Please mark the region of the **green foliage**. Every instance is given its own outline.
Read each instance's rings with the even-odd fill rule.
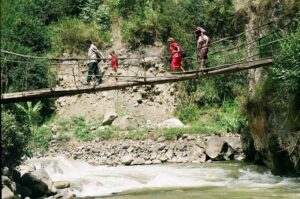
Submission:
[[[220,112],[218,112],[218,119],[216,122],[216,124],[220,126],[224,129],[226,129],[226,132],[231,132],[236,133],[238,132],[240,127],[246,124],[246,120],[244,116],[242,116],[239,106],[240,105],[235,102],[231,101],[224,101],[224,102],[221,108]]]
[[[164,135],[169,138],[176,136],[180,136],[185,133],[192,134],[202,133],[205,134],[216,134],[229,132],[236,133],[238,132],[241,126],[245,125],[246,121],[241,112],[238,103],[234,101],[228,100],[224,101],[220,107],[216,106],[206,106],[202,108],[197,107],[196,105],[192,103],[179,105],[176,111],[177,116],[178,115],[179,119],[189,124],[190,127],[182,129],[172,129],[165,132],[164,131]]]
[[[74,53],[85,52],[87,47],[85,41],[90,39],[94,43],[99,47],[103,47],[105,43],[109,41],[110,37],[106,33],[102,33],[97,30],[97,25],[93,22],[89,23],[85,23],[78,19],[64,19],[59,23],[52,26],[52,30],[53,34],[52,40],[53,50],[60,52],[69,51],[70,53]]]
[[[36,128],[39,122],[41,122],[41,118],[40,111],[42,109],[42,105],[41,101],[39,101],[33,105],[31,101],[28,101],[27,103],[23,105],[19,104],[16,104],[16,106],[19,112],[23,113],[25,115],[30,126],[34,129]]]
[[[275,63],[276,63],[275,67],[271,67],[271,73],[272,77],[276,83],[280,86],[281,89],[292,92],[299,92],[300,88],[300,32],[300,26],[298,23],[298,27],[295,33],[291,33],[290,35],[286,36],[284,40],[281,44],[280,46],[280,50],[277,55],[276,53],[275,59]]]
[[[42,126],[43,127],[39,127],[34,133],[29,143],[29,147],[33,150],[31,151],[36,151],[38,149],[43,150],[47,150],[49,146],[49,142],[53,139],[53,135],[51,130],[49,128]]]
[[[109,6],[103,4],[99,6],[95,13],[95,19],[97,23],[102,31],[110,31],[111,27],[111,22],[112,24],[110,17],[109,12],[110,14],[110,10]]]
[[[178,116],[178,117],[181,121],[186,123],[188,122],[195,121],[197,118],[199,113],[199,109],[198,109],[197,105],[190,103],[186,103],[184,104],[180,104],[180,105],[176,107],[176,112]]]
[[[4,107],[1,107],[1,142],[1,167],[8,166],[8,167],[12,167],[20,163],[21,161],[21,157],[29,154],[29,151],[27,145],[29,140],[31,136],[31,132],[28,124],[25,120],[18,121],[18,117],[17,119],[10,111],[2,109]]]

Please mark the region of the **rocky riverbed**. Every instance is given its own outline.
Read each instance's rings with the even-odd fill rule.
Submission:
[[[202,163],[207,161],[224,160],[243,160],[245,157],[243,153],[240,138],[238,135],[229,134],[225,136],[220,136],[184,135],[178,139],[166,140],[163,136],[159,137],[155,140],[151,139],[141,140],[101,140],[98,138],[89,142],[70,142],[64,147],[60,147],[61,143],[52,140],[50,150],[43,154],[37,154],[37,157],[48,157],[63,156],[72,159],[79,159],[94,165],[144,165],[157,164],[166,162],[173,163]]]
[[[108,165],[112,166],[121,165],[146,165],[166,163],[200,163],[225,160],[242,160],[246,157],[243,152],[239,135],[227,134],[224,136],[184,135],[177,139],[167,140],[162,136],[155,139],[137,140],[101,140],[98,138],[92,141],[86,142],[73,141],[62,144],[60,141],[53,140],[48,151],[43,153],[39,153],[35,154],[35,159],[61,156],[69,159],[81,160],[92,165]],[[44,197],[59,198],[73,198],[76,196],[69,191],[63,191],[70,186],[70,182],[53,182],[51,178],[43,168],[37,168],[26,165],[26,160],[24,165],[19,166],[16,170],[3,172],[2,181],[2,195],[4,199],[29,197],[32,198]]]

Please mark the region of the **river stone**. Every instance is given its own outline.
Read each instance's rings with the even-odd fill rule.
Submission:
[[[124,156],[121,158],[121,160],[122,164],[129,165],[130,165],[133,160],[133,155],[132,154],[128,154]]]
[[[201,148],[196,145],[195,145],[190,148],[189,147],[188,156],[188,161],[191,162],[196,163],[200,163],[205,162],[206,156],[204,153],[204,149]]]
[[[1,196],[1,198],[4,199],[10,199],[14,198],[14,195],[12,191],[5,185],[2,187]]]
[[[222,151],[223,147],[226,142],[225,142],[224,138],[215,136],[212,136],[208,138],[206,150],[205,151],[208,156],[213,160],[221,160],[223,158],[222,155]]]
[[[173,150],[171,149],[170,149],[166,152],[165,156],[166,154],[166,156],[169,160],[173,158],[174,154]]]
[[[154,164],[160,164],[162,162],[160,160],[156,159],[155,159],[151,162]]]
[[[34,165],[20,165],[16,167],[16,170],[20,172],[21,176],[26,173],[31,172],[32,172],[37,169],[35,167]]]
[[[32,195],[33,197],[37,197],[45,195],[52,195],[56,193],[57,191],[55,187],[54,188],[53,183],[50,177],[43,168],[29,173],[25,173],[21,178],[21,184],[24,186],[26,186],[32,190]]]
[[[144,165],[145,163],[145,162],[144,158],[139,157],[135,159],[131,162],[131,165]]]
[[[11,180],[6,176],[1,176],[2,180],[2,184],[8,186],[10,186]]]
[[[58,181],[54,182],[54,185],[56,189],[64,189],[70,187],[70,182],[68,181]]]
[[[31,197],[32,193],[32,192],[28,187],[24,186],[22,186],[18,183],[16,183],[16,193],[20,195],[21,195],[22,198],[29,197]]]
[[[169,119],[163,122],[158,124],[157,127],[160,128],[182,128],[186,126],[178,119],[176,118],[172,118],[170,119]]]
[[[236,137],[227,137],[223,139],[225,139],[225,140],[231,148],[235,151],[242,148],[242,143],[240,139]]]

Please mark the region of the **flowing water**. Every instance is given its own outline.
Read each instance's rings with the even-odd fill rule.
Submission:
[[[251,198],[260,199],[269,198],[300,199],[300,178],[291,178],[276,176],[272,175],[266,168],[244,163],[234,162],[219,162],[199,164],[171,164],[140,166],[118,166],[114,167],[102,166],[93,166],[81,161],[76,160],[68,160],[62,157],[55,158],[35,159],[28,160],[30,164],[34,164],[38,168],[44,168],[54,181],[63,180],[67,180],[71,182],[71,186],[69,189],[79,197],[86,198],[128,199],[212,199],[221,199],[228,198],[232,199]]]

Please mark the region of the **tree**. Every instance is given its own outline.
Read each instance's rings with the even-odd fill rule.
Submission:
[[[33,131],[34,130],[35,130],[37,126],[41,119],[40,112],[41,108],[42,110],[42,105],[41,101],[39,101],[33,105],[31,101],[28,101],[24,106],[20,104],[16,104],[17,109],[22,113],[24,113],[28,120],[28,122]]]

